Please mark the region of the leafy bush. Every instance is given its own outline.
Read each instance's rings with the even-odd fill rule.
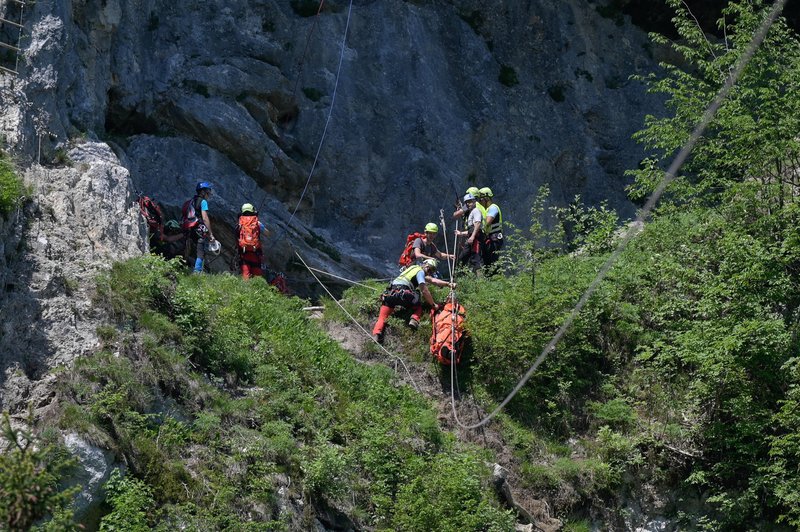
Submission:
[[[0,214],[7,215],[17,206],[24,189],[21,179],[18,177],[12,162],[5,156],[0,153]]]
[[[282,296],[261,280],[246,282],[234,276],[186,276],[179,267],[147,256],[117,265],[98,282],[98,301],[110,308],[123,326],[116,334],[103,330],[106,351],[76,361],[74,371],[61,374],[62,426],[68,422],[121,454],[130,469],[127,477],[110,482],[109,501],[114,509],[102,525],[111,530],[126,519],[138,525],[164,528],[189,526],[198,529],[239,529],[258,523],[277,529],[303,528],[289,513],[275,520],[281,510],[275,496],[284,475],[290,476],[299,495],[352,507],[352,518],[366,528],[392,522],[400,489],[408,478],[430,468],[424,464],[463,452],[448,445],[438,427],[436,412],[409,388],[396,386],[392,372],[383,367],[369,367],[358,364],[301,311],[306,302]],[[474,458],[456,474],[478,485],[476,494],[487,508],[495,504],[493,490],[482,484],[485,468]],[[453,522],[494,523],[494,513],[480,506],[449,510]]]
[[[155,504],[151,488],[141,481],[128,475],[123,478],[119,469],[115,469],[104,486],[106,493],[106,500],[113,509],[101,519],[100,532],[145,532],[151,530],[150,522],[148,516]]]
[[[64,489],[59,486],[60,480],[76,463],[63,448],[53,443],[41,440],[29,432],[12,428],[9,415],[6,411],[3,415],[2,426],[2,435],[7,443],[0,456],[0,503],[0,528],[7,530],[27,530],[44,517],[56,515],[60,522],[67,523],[71,522],[71,513],[65,510],[79,488]]]
[[[419,469],[414,472],[409,481],[399,491],[393,524],[396,529],[402,531],[432,530],[447,531],[493,531],[498,532],[514,529],[514,518],[510,511],[503,511],[485,497],[481,488],[482,477],[486,474],[484,466],[468,455],[464,456],[439,455],[430,463],[417,463]]]

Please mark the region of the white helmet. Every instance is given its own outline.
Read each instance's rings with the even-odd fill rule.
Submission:
[[[217,240],[211,240],[213,241],[209,242],[208,247],[207,246],[208,251],[214,255],[219,255],[221,251],[221,245],[219,241]]]

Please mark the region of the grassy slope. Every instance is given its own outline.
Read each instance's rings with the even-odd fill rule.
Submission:
[[[662,214],[628,249],[557,348],[508,407],[498,426],[507,447],[516,456],[514,476],[531,497],[545,497],[559,517],[580,521],[588,517],[612,526],[625,526],[623,509],[631,497],[646,505],[646,493],[661,492],[661,513],[686,526],[715,530],[775,526],[779,521],[800,527],[797,502],[798,426],[797,320],[800,280],[796,209],[792,206],[775,213],[764,212],[744,188],[740,196],[724,206],[686,208]],[[466,307],[474,346],[459,373],[460,386],[490,410],[517,382],[556,331],[608,255],[585,253],[548,258],[536,268],[535,287],[524,260],[511,260],[522,273],[484,281],[462,276],[458,293]],[[426,347],[404,330],[401,318],[391,318],[389,341],[394,350],[409,353],[412,360],[424,360]],[[374,292],[356,286],[346,294],[345,306],[365,324],[374,320],[377,309]],[[332,312],[330,318],[342,320],[341,312]]]
[[[231,276],[184,276],[176,266],[150,256],[115,265],[111,273],[99,282],[98,303],[109,310],[116,324],[99,330],[106,344],[103,350],[60,373],[58,387],[60,411],[50,420],[66,430],[76,430],[100,445],[113,449],[133,475],[111,482],[108,499],[113,509],[103,520],[106,526],[128,521],[164,530],[186,525],[193,529],[309,529],[315,517],[350,520],[361,528],[408,530],[506,530],[513,526],[510,514],[500,510],[488,481],[484,457],[477,449],[462,445],[438,428],[435,413],[424,399],[394,382],[391,372],[383,366],[370,367],[357,363],[303,314],[301,300],[284,298],[260,280],[248,283]]]

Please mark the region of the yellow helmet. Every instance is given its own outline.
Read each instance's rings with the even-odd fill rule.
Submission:
[[[436,270],[438,266],[438,263],[436,259],[430,258],[423,261],[423,266],[427,266],[433,268],[431,269]]]
[[[477,197],[480,195],[480,191],[478,187],[472,186],[467,189],[466,193],[474,196]]]
[[[257,212],[256,211],[253,205],[249,203],[246,203],[242,205],[241,209],[241,213],[243,214],[248,213],[254,214]]]
[[[425,232],[437,233],[438,231],[438,226],[434,223],[427,223],[425,227]]]
[[[488,187],[484,187],[479,190],[480,197],[488,197],[490,198],[493,197],[493,193],[491,189]]]

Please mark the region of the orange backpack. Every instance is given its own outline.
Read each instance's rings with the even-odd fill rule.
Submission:
[[[430,352],[441,364],[450,365],[453,358],[459,364],[466,338],[466,332],[463,325],[465,318],[465,310],[463,306],[448,299],[441,311],[437,313],[431,309],[432,332],[430,343]]]
[[[417,238],[421,238],[425,236],[423,233],[414,232],[414,233],[408,235],[405,247],[403,251],[398,260],[398,263],[401,268],[405,268],[409,266],[414,263],[413,244]]]
[[[238,247],[243,252],[255,252],[261,248],[260,237],[260,229],[258,215],[241,215],[239,218],[239,230]]]

